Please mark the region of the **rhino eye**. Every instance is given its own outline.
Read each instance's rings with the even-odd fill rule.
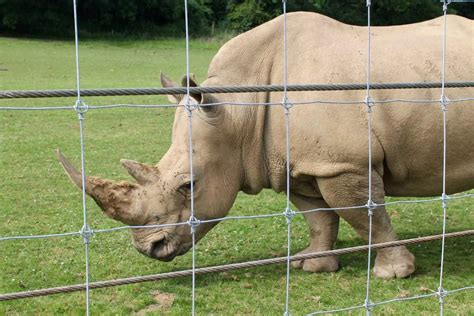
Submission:
[[[199,109],[207,115],[215,115],[217,111],[217,106],[215,105],[204,105],[206,104],[199,106]]]
[[[211,120],[216,119],[222,116],[223,115],[221,115],[223,111],[221,106],[215,105],[201,105],[199,108],[204,117]]]

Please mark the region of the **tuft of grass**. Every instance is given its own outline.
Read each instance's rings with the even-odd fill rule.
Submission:
[[[78,166],[80,158],[78,119],[74,111],[0,111],[0,236],[30,235],[79,231],[82,226],[81,194],[69,181],[53,155],[58,147]],[[118,162],[121,157],[155,164],[169,147],[173,114],[173,109],[113,109],[87,112],[85,121],[86,173],[119,180],[130,180]],[[87,40],[80,43],[81,87],[88,88],[158,86],[161,69],[177,81],[185,71],[184,41],[179,39],[164,39],[153,41],[121,41]],[[84,245],[80,236],[49,239],[0,242],[0,293],[5,293],[80,283],[85,281]],[[197,277],[197,314],[229,315],[234,314],[273,315],[283,313],[285,290],[285,265],[276,265]],[[75,89],[74,47],[72,42],[0,38],[2,50],[0,89]],[[197,246],[197,265],[204,266],[286,255],[286,223],[282,217],[249,221],[229,221],[219,224]],[[365,299],[366,253],[341,256],[341,270],[336,273],[313,274],[292,268],[290,307],[294,315],[361,304]],[[171,315],[189,314],[191,301],[191,278],[171,280],[96,290],[91,291],[92,313],[106,315],[160,313]],[[90,263],[91,281],[95,281],[187,269],[191,267],[190,253],[167,263],[154,261],[139,254],[132,246],[128,231],[93,235],[90,246]],[[371,287],[372,301],[429,293],[438,288],[440,242],[410,246],[416,256],[418,269],[414,276],[401,280],[373,280]],[[439,202],[426,204],[390,206],[388,210],[400,239],[440,233],[442,209]],[[85,310],[85,294],[81,292],[0,303],[0,315],[61,314],[83,314]],[[474,255],[472,237],[446,241],[445,288],[454,289],[474,284]],[[266,190],[257,196],[239,195],[230,214],[243,215],[281,212],[285,206],[285,196]],[[433,298],[379,306],[374,311],[378,314],[432,315],[440,312],[437,300]],[[473,228],[472,199],[450,201],[447,225],[449,232]],[[207,67],[220,43],[194,40],[191,44],[191,68],[199,80],[205,78]],[[448,315],[470,315],[474,309],[473,291],[465,291],[447,296],[445,309]],[[85,98],[88,105],[125,103],[146,104],[167,103],[165,97],[129,97]],[[74,98],[56,99],[0,100],[0,106],[73,106]],[[93,229],[116,227],[118,223],[106,218],[94,203],[88,198],[88,222]],[[292,253],[305,248],[308,242],[307,228],[302,218],[296,217],[292,229]],[[363,243],[346,223],[342,223],[337,248],[359,245]],[[173,297],[172,303],[160,305],[156,292]]]

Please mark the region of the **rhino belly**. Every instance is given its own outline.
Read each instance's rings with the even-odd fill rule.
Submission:
[[[384,187],[387,196],[412,196],[416,197],[441,195],[443,191],[443,179],[442,164],[439,164],[438,169],[411,170],[411,175],[409,170],[403,181],[397,179],[390,174],[384,176]],[[446,175],[446,193],[451,194],[466,191],[474,188],[474,162],[466,162],[457,166],[451,166],[451,168],[447,168]]]

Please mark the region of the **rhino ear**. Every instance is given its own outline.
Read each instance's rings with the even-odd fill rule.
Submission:
[[[134,196],[138,188],[136,185],[123,182],[116,183],[110,180],[102,179],[95,177],[86,177],[86,193],[93,198],[99,207],[103,210],[106,215],[127,225],[135,225],[141,222],[137,222],[138,218],[131,208]],[[57,149],[56,153],[57,157],[70,179],[81,189],[83,188],[82,175]]]
[[[161,72],[160,75],[160,79],[162,87],[167,88],[175,88],[179,86]],[[176,94],[172,95],[168,95],[168,100],[172,103],[178,103],[183,99],[184,95],[180,94]]]
[[[158,177],[156,170],[152,167],[132,160],[123,159],[119,161],[132,177],[136,179],[138,183],[143,185],[149,183],[155,182]]]
[[[195,99],[199,104],[201,104],[203,100],[203,94],[199,93],[190,93],[191,97]],[[189,86],[192,87],[196,87],[200,86],[196,83],[196,79],[194,74],[192,72],[189,77]],[[185,74],[182,79],[182,87],[186,87],[187,85],[187,77]]]
[[[200,109],[205,113],[208,114],[212,114],[216,112],[217,106],[211,105],[207,105],[210,104],[215,103],[217,102],[213,96],[209,94],[197,93],[191,93],[191,97],[192,97],[201,105]],[[196,80],[194,74],[190,74],[189,83],[191,88],[192,87],[199,87],[199,86],[196,82]],[[185,75],[182,79],[182,85],[184,88],[187,84],[187,78]]]

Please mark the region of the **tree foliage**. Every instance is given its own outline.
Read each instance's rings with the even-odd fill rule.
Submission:
[[[80,29],[84,34],[106,34],[115,33],[129,35],[173,36],[184,32],[184,3],[180,0],[77,0]],[[282,0],[188,0],[190,31],[195,36],[209,35],[215,27],[238,32],[245,31],[282,13]],[[72,0],[0,0],[0,32],[20,35],[53,36],[57,37],[68,36],[73,32],[73,15]],[[372,25],[387,25],[411,23],[433,18],[442,14],[440,1],[435,0],[372,0]],[[350,24],[365,25],[367,20],[366,0],[287,0],[288,12],[300,10],[318,12]],[[474,3],[451,3],[450,12],[474,18]]]

